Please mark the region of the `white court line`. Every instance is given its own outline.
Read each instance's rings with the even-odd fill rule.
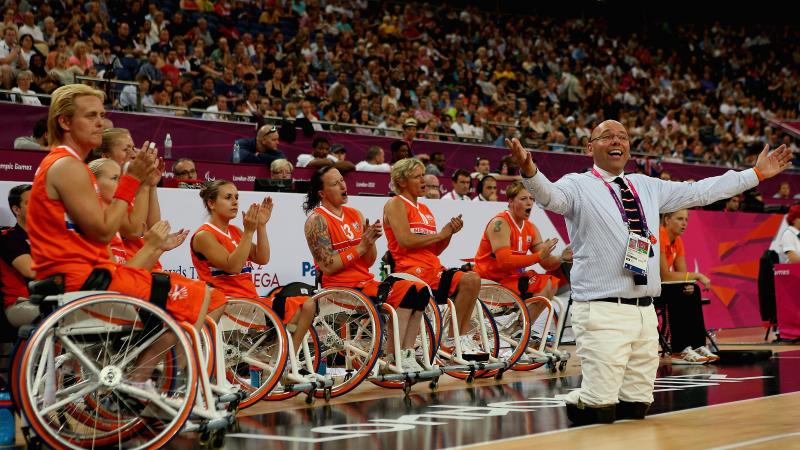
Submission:
[[[794,432],[790,433],[786,433],[750,440],[724,446],[715,447],[708,450],[728,450],[761,443],[797,436],[800,437],[800,432]]]
[[[443,450],[453,450],[473,448],[478,446],[516,441],[529,438],[549,435],[579,430],[590,429],[604,424],[593,424],[593,425],[562,429],[541,433],[536,433],[527,435],[508,438],[460,446],[448,447]],[[766,399],[779,397],[799,393],[797,392],[790,392],[764,397],[760,397],[712,405],[662,413],[646,416],[649,417],[657,417],[689,412],[693,411],[743,403]],[[627,421],[619,421],[620,423]]]

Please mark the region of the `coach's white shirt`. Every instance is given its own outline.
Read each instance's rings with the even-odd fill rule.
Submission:
[[[618,207],[604,183],[590,172],[566,175],[553,184],[538,170],[532,178],[523,178],[523,182],[541,207],[564,216],[574,256],[574,264],[569,276],[574,300],[585,301],[609,297],[621,297],[628,298],[661,295],[659,243],[653,246],[654,256],[648,260],[648,285],[636,286],[629,271],[622,268],[628,236],[628,229],[620,214]],[[631,182],[639,196],[648,227],[655,236],[659,235],[659,214],[707,204],[736,195],[757,185],[759,180],[753,169],[741,171],[729,171],[720,176],[708,178],[694,183],[666,181],[639,174],[624,175]],[[596,166],[596,170],[609,182],[616,195],[620,195],[619,187],[611,181],[615,177]]]
[[[792,226],[788,226],[782,233],[780,241],[779,262],[782,263],[788,263],[788,256],[785,252],[792,251],[799,255],[800,255],[800,230]]]

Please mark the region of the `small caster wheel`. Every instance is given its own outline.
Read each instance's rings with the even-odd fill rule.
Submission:
[[[229,432],[237,433],[241,432],[241,428],[240,423],[235,418],[234,420],[227,428]]]
[[[475,378],[475,373],[473,372],[469,372],[471,373],[467,376],[466,381],[467,384],[471,384],[473,383]]]
[[[406,381],[403,386],[403,392],[405,396],[408,396],[409,395],[411,391],[412,385],[410,382]]]
[[[219,449],[223,447],[224,443],[225,436],[224,432],[220,431],[221,432],[216,433],[212,443],[212,447],[215,449]]]
[[[207,445],[211,439],[211,432],[209,431],[203,431],[200,436],[200,439],[201,445]]]
[[[567,365],[567,361],[561,361],[559,365],[559,370],[563,372],[566,369]]]
[[[438,377],[432,379],[429,384],[429,388],[432,390],[436,390],[438,388],[438,384],[439,380]]]
[[[495,378],[496,381],[500,381],[503,379],[504,371],[500,370],[501,371],[498,371],[494,378]]]
[[[315,390],[312,390],[307,393],[307,395],[304,402],[308,405],[309,405],[313,404],[315,397]]]
[[[328,402],[330,401],[332,396],[332,392],[331,388],[327,388],[325,389],[324,390],[324,399],[327,403]]]

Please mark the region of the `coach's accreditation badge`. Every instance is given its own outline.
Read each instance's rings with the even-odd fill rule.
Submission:
[[[639,275],[647,275],[647,266],[651,244],[648,239],[635,233],[629,233],[629,238],[624,261],[623,267],[627,270]]]

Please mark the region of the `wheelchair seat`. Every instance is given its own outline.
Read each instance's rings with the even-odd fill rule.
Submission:
[[[36,297],[41,299],[47,296],[63,294],[65,289],[65,280],[63,274],[57,274],[42,280],[33,280],[28,283],[28,290],[32,301],[34,297]]]

